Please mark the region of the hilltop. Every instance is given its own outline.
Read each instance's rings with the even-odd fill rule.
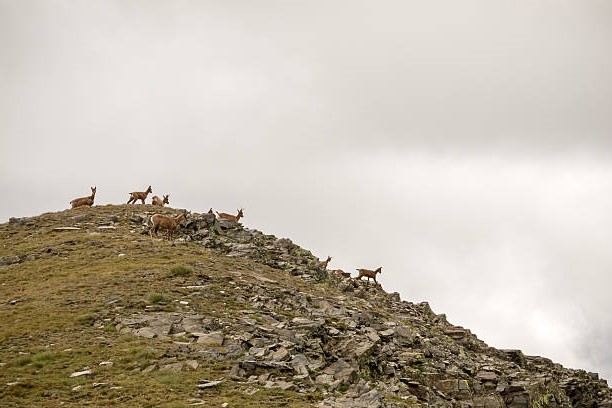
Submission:
[[[566,368],[543,357],[525,355],[519,350],[500,350],[490,347],[465,328],[450,324],[443,314],[435,314],[427,304],[407,301],[375,284],[340,278],[325,270],[316,256],[286,238],[281,239],[231,222],[220,222],[211,214],[191,214],[172,242],[148,237],[149,218],[157,209],[148,205],[109,205],[80,208],[13,220],[0,226],[0,405],[4,407],[44,407],[120,406],[149,407],[487,407],[612,407],[612,390],[597,374]],[[178,210],[165,208],[162,212],[178,214]]]

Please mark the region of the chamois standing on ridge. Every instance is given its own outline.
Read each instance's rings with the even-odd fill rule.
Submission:
[[[169,195],[165,195],[164,194],[163,199],[160,199],[158,196],[154,196],[152,199],[152,205],[164,207],[165,204],[169,204]]]
[[[221,219],[232,221],[237,223],[241,217],[244,217],[243,210],[244,209],[240,209],[239,211],[238,209],[238,214],[235,216],[230,214],[217,212],[218,217]]]
[[[131,192],[130,194],[130,198],[127,203],[128,204],[132,203],[135,204],[137,200],[141,200],[143,205],[144,203],[145,205],[145,199],[147,198],[148,194],[153,192],[152,191],[151,186],[147,186],[149,187],[143,192]]]
[[[331,255],[330,257],[329,255],[326,260],[322,262],[323,269],[327,269],[329,263],[332,259]]]
[[[166,237],[170,240],[172,239],[175,231],[183,220],[186,220],[188,212],[183,210],[179,215],[173,216],[168,216],[160,214],[155,214],[151,217],[152,225],[150,229],[150,235],[152,240],[154,233],[157,238],[157,233],[160,228],[163,228],[167,230],[167,234]]]
[[[77,198],[73,199],[70,203],[71,204],[71,208],[76,208],[82,206],[91,206],[93,205],[97,187],[93,186],[95,187],[90,187],[92,192],[91,196]]]
[[[345,272],[341,269],[335,269],[333,272],[340,278],[350,278],[350,276],[351,276],[349,272]]]
[[[355,279],[359,280],[363,277],[368,277],[368,283],[371,277],[373,279],[375,283],[377,283],[376,278],[377,273],[382,273],[382,267],[380,267],[375,270],[363,269],[357,269],[357,270],[359,274],[357,278]]]

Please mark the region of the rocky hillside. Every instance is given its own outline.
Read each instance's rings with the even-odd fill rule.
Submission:
[[[454,326],[424,303],[415,304],[383,290],[381,286],[339,277],[324,270],[316,256],[289,241],[229,222],[220,222],[211,214],[192,214],[173,242],[148,237],[148,219],[155,209],[146,205],[81,208],[8,221],[0,227],[0,407],[79,407],[86,406],[185,407],[189,406],[236,407],[612,407],[612,391],[597,374],[565,368],[545,358],[524,355],[520,350],[498,350],[485,344],[465,328]]]

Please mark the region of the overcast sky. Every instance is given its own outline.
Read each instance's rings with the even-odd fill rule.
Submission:
[[[567,366],[596,372],[612,380],[612,249],[612,2],[606,0],[326,1],[44,1],[0,0],[0,220],[67,209],[71,199],[89,194],[89,186],[97,186],[96,204],[127,203],[128,193],[152,185],[155,195],[170,194],[170,206],[202,212],[211,207],[227,213],[245,207],[244,226],[293,240],[321,258],[332,254],[331,268],[383,267],[381,281],[385,289],[413,302],[428,301],[436,313],[446,313],[451,323],[466,327],[494,348],[521,348],[525,353],[543,355]]]

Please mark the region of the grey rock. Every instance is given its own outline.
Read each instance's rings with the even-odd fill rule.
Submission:
[[[371,354],[376,344],[373,342],[369,342],[371,341],[364,340],[362,343],[357,346],[354,350],[354,355],[358,357],[360,357]]]
[[[335,362],[324,369],[322,373],[332,375],[334,379],[339,380],[345,383],[352,383],[357,379],[358,375],[356,368],[344,360],[340,359]]]
[[[87,367],[80,371],[74,372],[68,377],[72,378],[77,377],[88,375],[94,374],[93,373],[93,371]]]
[[[322,326],[325,322],[323,319],[313,320],[307,319],[309,318],[300,317],[296,317],[291,320],[291,322],[292,326],[297,327],[318,327]]]
[[[296,354],[292,359],[290,363],[297,375],[306,376],[310,374],[308,367],[309,362],[306,356],[302,354]]]
[[[378,334],[382,337],[386,338],[394,336],[395,332],[395,330],[390,328],[390,329],[379,331]]]
[[[223,383],[225,380],[221,379],[223,380],[208,381],[210,380],[202,380],[197,386],[197,388],[203,389],[215,387]]]
[[[280,348],[272,353],[272,360],[277,361],[285,361],[289,359],[290,359],[291,355],[289,351],[285,348],[284,347],[280,347]]]
[[[198,338],[197,343],[208,346],[222,346],[225,338],[222,332],[214,332],[210,333],[197,333]]]
[[[156,332],[150,327],[144,327],[142,328],[137,329],[133,332],[135,336],[151,339],[157,336]]]
[[[20,257],[15,255],[16,256],[11,256],[0,258],[0,266],[6,266],[16,264],[21,262],[21,261]]]

